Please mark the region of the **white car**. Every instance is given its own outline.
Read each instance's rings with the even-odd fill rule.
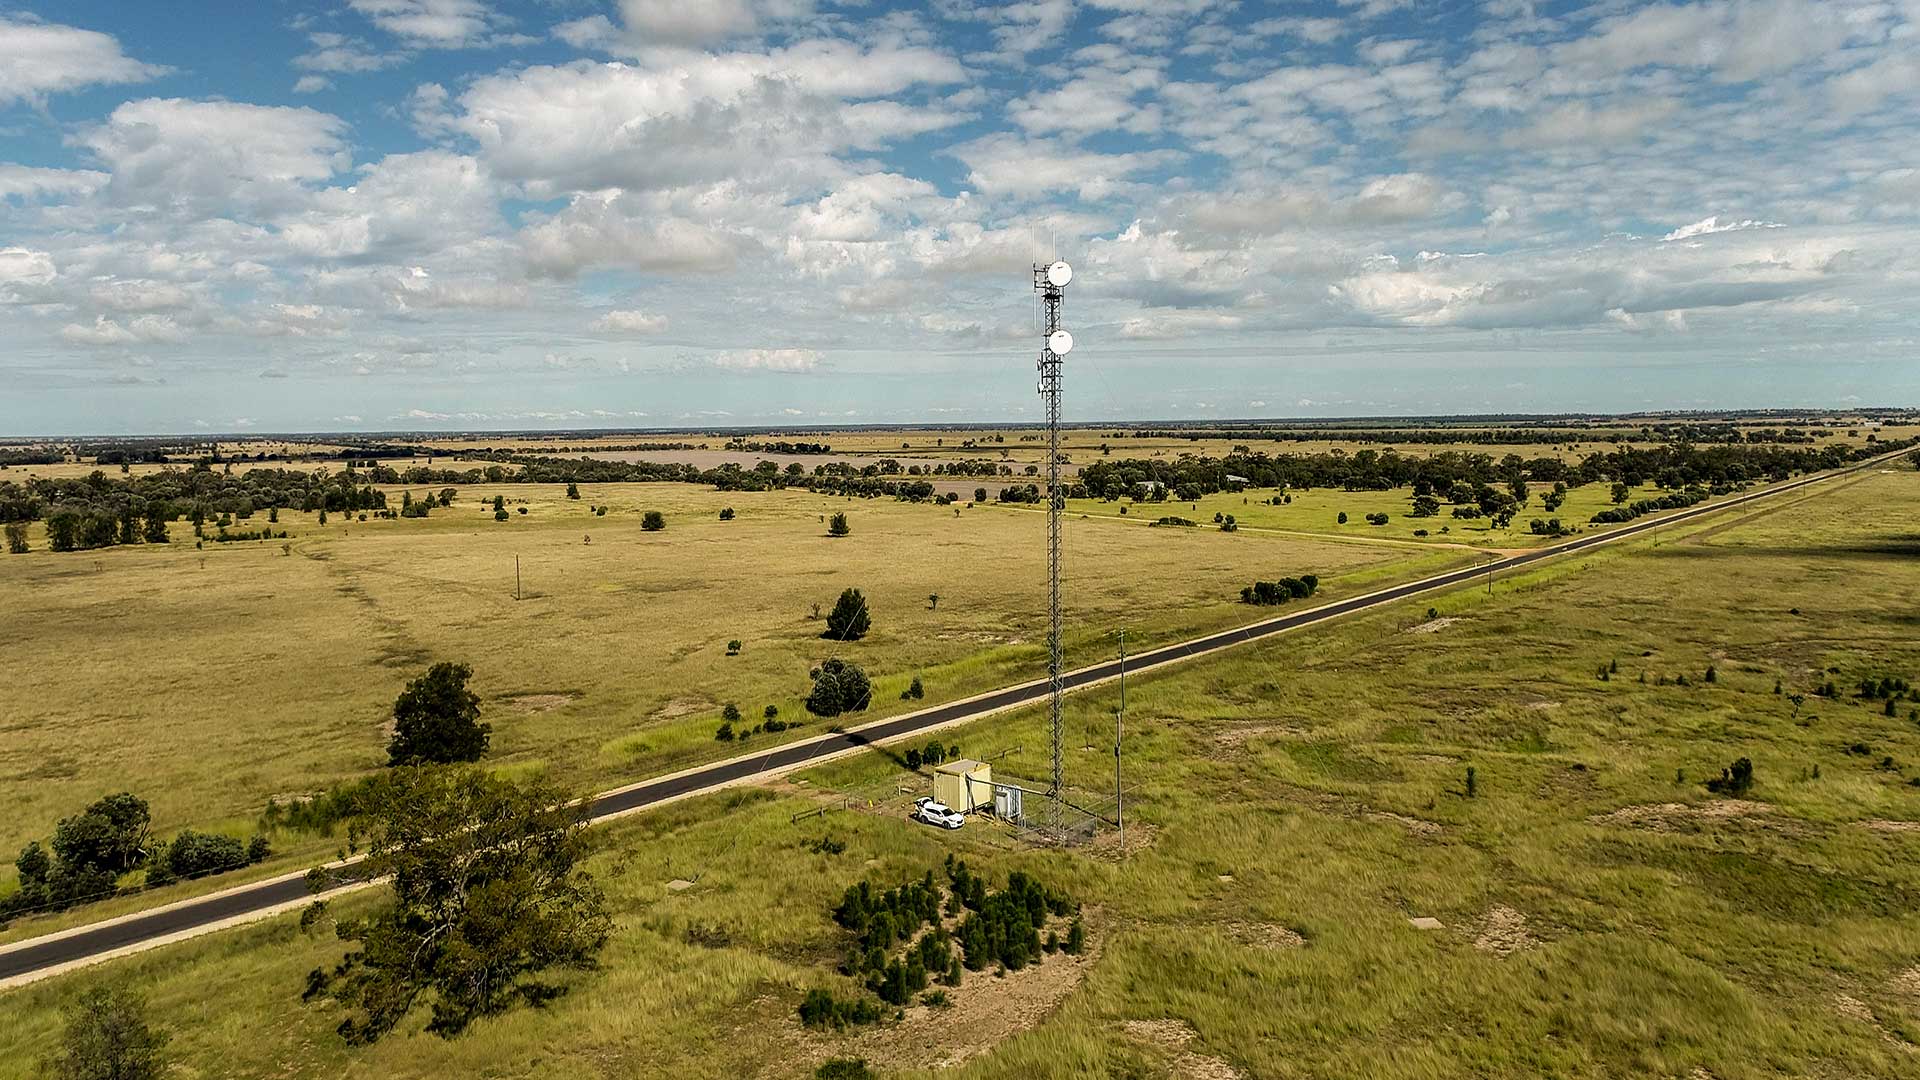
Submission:
[[[922,797],[915,800],[915,809],[911,817],[924,823],[947,829],[958,829],[964,825],[964,816],[930,797]]]

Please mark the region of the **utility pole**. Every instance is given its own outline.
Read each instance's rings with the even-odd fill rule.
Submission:
[[[515,557],[516,579],[516,601],[522,600],[522,587],[521,582],[520,559],[517,553]]]
[[[1487,566],[1487,595],[1491,598],[1493,587],[1493,568],[1496,561],[1496,556],[1490,554]]]
[[[1118,828],[1121,858],[1125,856],[1123,795],[1121,763],[1124,713],[1125,709],[1125,646],[1126,632],[1123,628],[1119,633],[1119,679],[1120,699],[1119,708],[1116,713],[1115,760],[1116,820]]]

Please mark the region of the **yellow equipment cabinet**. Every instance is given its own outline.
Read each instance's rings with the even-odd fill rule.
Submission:
[[[934,767],[933,784],[933,798],[957,812],[966,813],[982,808],[992,812],[994,795],[990,764],[968,759],[956,759]]]

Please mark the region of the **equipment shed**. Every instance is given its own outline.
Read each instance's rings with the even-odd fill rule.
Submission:
[[[993,810],[994,789],[990,764],[970,759],[955,759],[934,767],[933,794],[935,800],[958,812],[967,813],[980,808]]]

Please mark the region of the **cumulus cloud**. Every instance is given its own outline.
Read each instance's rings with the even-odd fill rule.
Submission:
[[[123,322],[112,320],[103,315],[96,317],[92,324],[69,324],[61,328],[58,336],[69,343],[86,346],[107,346],[183,342],[187,336],[170,316],[140,315]]]
[[[74,91],[90,86],[144,82],[166,73],[166,68],[137,61],[125,54],[116,38],[104,33],[35,20],[28,16],[0,15],[0,106],[22,101],[35,102],[50,94]]]
[[[819,352],[809,349],[782,348],[778,349],[754,349],[726,352],[713,356],[710,362],[713,366],[728,370],[803,373],[815,371],[823,359]]]
[[[614,310],[606,313],[592,323],[592,328],[599,332],[633,334],[652,334],[664,331],[668,326],[668,319],[665,315],[651,314],[635,310]]]
[[[1678,228],[1666,234],[1661,238],[1663,242],[1672,242],[1710,234],[1755,229],[1780,228],[1779,224],[1752,219],[1723,221],[1717,216],[1710,216],[1704,219]]]
[[[75,142],[105,166],[111,175],[105,194],[121,202],[161,206],[186,214],[229,213],[239,208],[272,209],[305,200],[304,186],[330,178],[350,165],[344,121],[313,109],[261,106],[233,102],[174,99],[147,99],[119,105],[106,120],[76,135]]]

